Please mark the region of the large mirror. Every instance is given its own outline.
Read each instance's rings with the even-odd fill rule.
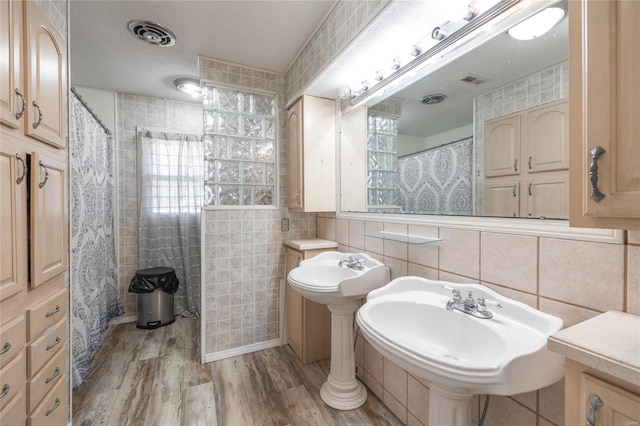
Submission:
[[[516,40],[503,28],[493,38],[408,86],[386,91],[385,96],[342,115],[342,212],[362,212],[567,219],[568,214],[568,28],[565,3],[554,4],[566,12],[564,18],[544,35],[530,40]],[[366,143],[354,143],[351,128],[366,119]],[[354,169],[352,160],[359,156],[366,164]]]

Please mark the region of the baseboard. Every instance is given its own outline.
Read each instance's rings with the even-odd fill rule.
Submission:
[[[268,341],[249,345],[237,348],[206,354],[204,359],[204,363],[206,363],[223,359],[245,354],[255,352],[257,351],[274,347],[283,346],[281,341],[279,338]]]
[[[137,315],[120,315],[122,316],[118,316],[111,319],[110,324],[116,325],[134,322],[137,320]]]

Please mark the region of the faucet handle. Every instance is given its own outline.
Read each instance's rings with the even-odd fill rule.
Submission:
[[[482,298],[484,297],[479,297],[477,302],[477,306],[479,311],[486,311],[486,305],[490,305],[493,306],[498,309],[502,309],[503,307],[499,302],[488,299]]]
[[[461,299],[461,295],[460,290],[444,284],[442,288],[446,290],[451,292],[455,298],[459,300]]]

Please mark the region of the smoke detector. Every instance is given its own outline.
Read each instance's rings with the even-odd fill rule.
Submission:
[[[426,95],[420,98],[419,101],[423,104],[431,105],[432,104],[437,104],[443,102],[447,97],[447,95],[441,94],[429,94],[431,95]]]
[[[151,21],[141,20],[132,20],[127,25],[129,31],[139,38],[151,44],[164,47],[167,47],[175,45],[176,37],[172,31],[160,24]]]

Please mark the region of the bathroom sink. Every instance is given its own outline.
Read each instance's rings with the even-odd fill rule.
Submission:
[[[552,384],[561,379],[564,373],[564,358],[546,349],[547,337],[562,328],[562,320],[500,295],[488,288],[477,284],[458,284],[415,277],[400,277],[381,288],[370,292],[365,303],[357,312],[357,321],[368,342],[392,362],[430,383],[430,405],[439,404],[439,408],[433,406],[434,424],[468,424],[468,417],[463,415],[472,396],[476,394],[512,395],[535,390]],[[479,297],[486,301],[482,306],[487,318],[480,318],[456,309],[447,310],[457,302],[462,309],[470,291],[476,307],[480,307]],[[449,412],[442,413],[447,410],[461,411],[452,418]],[[463,416],[464,421],[455,421]],[[461,297],[454,297],[458,291]]]
[[[383,263],[363,253],[355,254],[335,252],[324,252],[312,258],[302,261],[299,266],[291,271],[288,276],[288,281],[295,290],[314,302],[329,305],[340,301],[346,298],[362,298],[369,292],[389,282],[389,270]],[[359,261],[362,269],[349,268],[346,262],[350,257]],[[341,267],[339,262],[343,262]]]
[[[330,372],[325,383],[321,386],[320,395],[323,401],[331,407],[340,410],[353,410],[363,405],[367,397],[366,388],[356,379],[353,328],[354,314],[359,306],[359,300],[371,291],[388,283],[390,279],[390,270],[384,264],[363,253],[324,252],[302,262],[288,274],[288,281],[293,289],[314,302],[326,305],[331,313],[331,361]]]

